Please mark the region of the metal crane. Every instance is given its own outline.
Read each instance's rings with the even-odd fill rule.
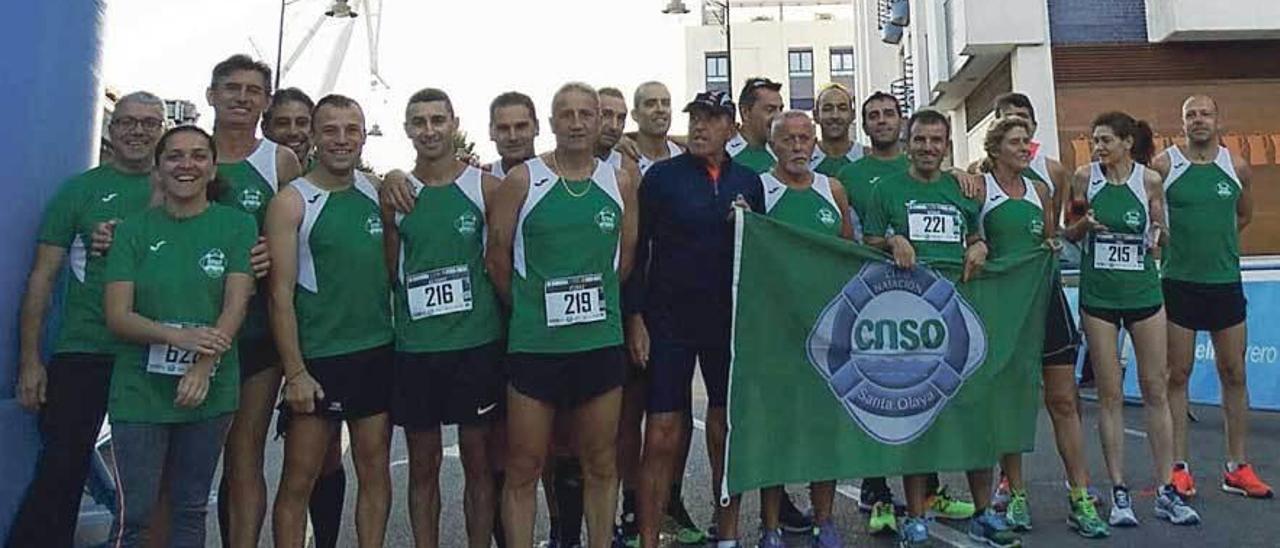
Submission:
[[[359,11],[353,9],[351,0],[332,0],[332,5],[315,20],[282,67],[278,67],[279,79],[283,79],[307,50],[315,36],[329,18],[339,19],[344,26],[332,48],[318,91],[321,97],[333,91],[347,55],[354,31],[357,17],[363,15],[369,56],[370,88],[376,95],[391,88],[380,73],[378,61],[382,16],[382,0],[357,0]],[[279,51],[283,51],[283,14],[285,6],[306,0],[282,1],[281,36]],[[382,134],[378,124],[374,123],[369,133],[375,136]]]

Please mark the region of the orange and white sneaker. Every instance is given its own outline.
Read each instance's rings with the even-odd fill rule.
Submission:
[[[1251,465],[1247,463],[1239,463],[1233,473],[1228,466],[1224,471],[1224,475],[1221,487],[1223,491],[1253,498],[1270,498],[1274,495],[1271,487],[1257,477]]]
[[[1185,461],[1178,461],[1173,466],[1172,477],[1171,482],[1175,489],[1178,495],[1185,499],[1193,497],[1197,494],[1194,480],[1190,472],[1189,467]]]

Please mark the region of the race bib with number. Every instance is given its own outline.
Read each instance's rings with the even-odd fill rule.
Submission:
[[[959,243],[963,241],[962,228],[959,219],[959,211],[953,206],[946,204],[913,204],[908,206],[908,238],[913,242],[932,242]]]
[[[412,320],[416,320],[471,310],[473,306],[469,269],[467,265],[456,265],[411,275],[406,279],[406,288],[409,313]]]
[[[185,375],[189,368],[195,363],[199,356],[197,352],[186,350],[176,346],[160,343],[150,344],[147,359],[146,369],[148,373],[178,376]],[[196,327],[193,325],[185,325],[170,323],[164,324],[175,328]]]
[[[547,280],[544,287],[545,308],[548,327],[559,327],[582,323],[587,323],[605,320],[606,316],[603,279],[600,273]]]
[[[1145,267],[1144,261],[1145,239],[1140,235],[1103,233],[1094,235],[1093,258],[1094,269],[1105,270],[1134,271],[1143,271]]]

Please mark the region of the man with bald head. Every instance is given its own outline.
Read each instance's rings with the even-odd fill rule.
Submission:
[[[655,163],[682,154],[685,149],[668,136],[671,124],[672,109],[670,92],[665,84],[655,81],[649,81],[638,86],[634,93],[631,117],[637,123],[638,131],[634,137],[640,157],[638,161],[640,171],[642,175]]]
[[[810,161],[810,168],[819,173],[833,178],[840,170],[865,156],[865,149],[857,143],[850,129],[854,120],[853,95],[847,88],[838,83],[832,83],[823,88],[817,96],[813,111],[813,117],[820,129],[821,139],[815,148]]]
[[[1270,498],[1273,492],[1248,463],[1245,450],[1248,404],[1244,356],[1246,347],[1246,306],[1239,265],[1239,234],[1252,219],[1251,169],[1246,161],[1220,144],[1221,112],[1216,100],[1206,95],[1194,95],[1183,101],[1182,116],[1186,144],[1170,147],[1153,159],[1151,167],[1164,177],[1170,240],[1162,258],[1162,282],[1168,317],[1169,404],[1173,418],[1175,460],[1172,483],[1183,497],[1195,495],[1195,485],[1186,459],[1188,455],[1187,425],[1188,381],[1194,360],[1196,331],[1209,331],[1220,381],[1228,453],[1222,474],[1222,491],[1257,498]]]

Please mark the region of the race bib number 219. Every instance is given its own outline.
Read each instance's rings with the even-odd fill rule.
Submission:
[[[574,324],[595,322],[605,320],[606,315],[603,280],[600,273],[547,280],[544,289],[545,309],[548,327],[560,327]]]

